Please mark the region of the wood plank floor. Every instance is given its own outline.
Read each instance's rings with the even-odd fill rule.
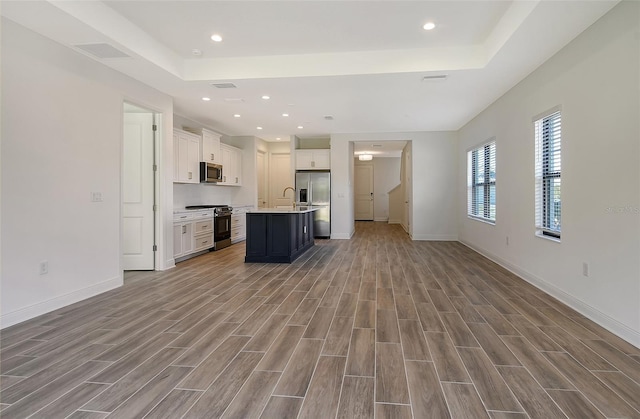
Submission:
[[[8,418],[182,418],[230,417],[237,418],[585,418],[640,418],[640,351],[507,271],[456,242],[411,242],[398,225],[358,222],[353,240],[323,240],[294,264],[243,264],[243,243],[181,263],[171,271],[127,273],[125,286],[1,331],[0,416]]]

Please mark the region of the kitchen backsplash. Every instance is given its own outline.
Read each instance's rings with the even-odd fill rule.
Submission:
[[[229,204],[232,202],[231,197],[231,188],[223,186],[195,184],[184,184],[174,183],[173,188],[173,192],[174,210],[182,209],[186,206],[190,205],[207,204]]]

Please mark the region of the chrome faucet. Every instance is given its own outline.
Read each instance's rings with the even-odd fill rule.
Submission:
[[[297,208],[296,207],[295,196],[295,189],[292,187],[286,187],[283,191],[283,197],[284,199],[287,190],[291,189],[294,193],[293,205],[293,209]]]

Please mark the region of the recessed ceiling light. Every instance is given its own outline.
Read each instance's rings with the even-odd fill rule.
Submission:
[[[304,126],[300,125],[296,127],[299,129],[303,129],[303,127]]]
[[[431,30],[435,28],[436,24],[432,22],[428,22],[424,24],[423,28],[426,30]]]
[[[221,35],[217,34],[213,34],[211,37],[212,41],[217,42],[221,42],[222,40],[222,39]]]
[[[370,154],[360,154],[358,157],[360,161],[371,161],[373,158],[374,157]]]
[[[262,130],[263,128],[260,126],[256,127],[258,130]]]
[[[202,100],[205,101],[209,101],[212,100],[208,97],[202,97]]]
[[[281,137],[277,137],[276,139],[277,141],[281,141]]]
[[[282,115],[283,117],[287,117],[290,115],[287,113],[283,113]]]
[[[242,116],[239,114],[234,114],[233,116],[236,118],[240,118]]]
[[[262,99],[267,100],[271,99],[269,98],[271,97],[267,95],[263,95],[262,98]]]

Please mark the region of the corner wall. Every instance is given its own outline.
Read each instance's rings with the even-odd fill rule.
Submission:
[[[1,326],[6,327],[122,285],[121,246],[121,170],[123,101],[128,101],[161,113],[160,172],[162,176],[159,194],[161,225],[159,236],[166,239],[159,244],[161,259],[173,264],[171,225],[173,156],[172,135],[172,101],[170,97],[108,68],[59,44],[51,41],[6,19],[2,19],[2,192],[2,219]],[[91,192],[102,192],[103,202],[90,202]],[[39,263],[48,261],[49,273],[39,275]]]
[[[640,346],[640,83],[640,3],[622,2],[596,23],[459,131],[458,172],[458,218],[461,241],[491,258],[636,345]],[[557,105],[562,105],[562,242],[558,243],[534,236],[534,142],[532,121],[535,116]],[[466,215],[466,150],[495,136],[497,148],[497,218],[495,226],[469,219]],[[583,276],[583,263],[589,263],[589,277]]]

